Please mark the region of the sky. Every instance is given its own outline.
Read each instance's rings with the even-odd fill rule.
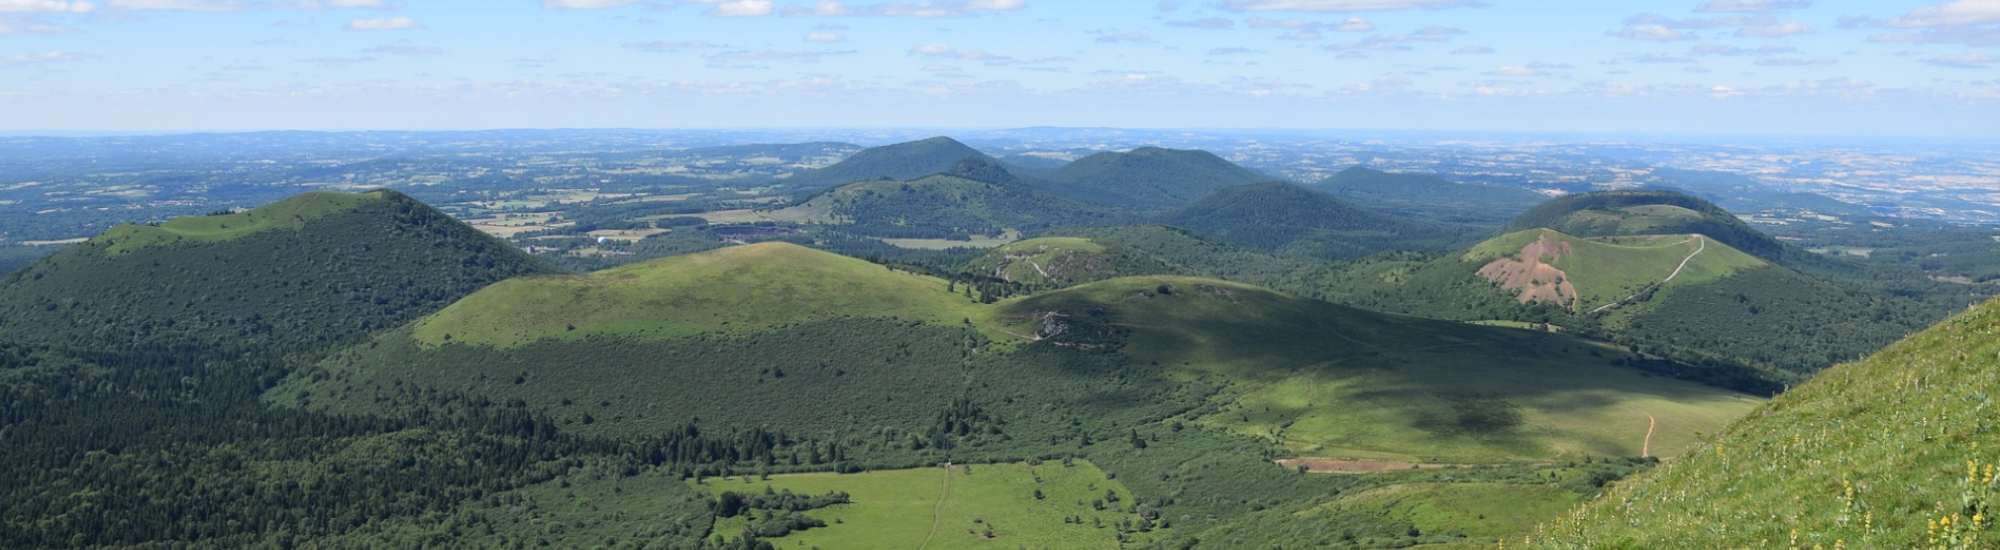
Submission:
[[[1143,128],[1285,128],[1665,134],[1894,136],[2000,138],[2000,0],[1129,0],[0,0],[0,131],[108,131],[322,129],[939,127],[1101,126]]]

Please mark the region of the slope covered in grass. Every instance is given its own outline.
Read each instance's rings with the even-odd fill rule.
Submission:
[[[513,279],[480,291],[414,324],[412,332],[417,341],[430,346],[454,343],[507,348],[545,339],[577,340],[596,336],[627,335],[666,340],[711,332],[747,333],[802,322],[846,318],[893,318],[954,324],[975,313],[964,298],[947,292],[944,280],[891,270],[873,263],[782,242],[766,242],[632,264],[584,275],[562,275]]]
[[[967,264],[966,269],[970,272],[1037,287],[1064,286],[1107,278],[1142,268],[1134,266],[1121,265],[1121,257],[1115,255],[1105,246],[1089,239],[1078,237],[1040,237],[1011,243],[997,247]]]
[[[1990,302],[1896,344],[1863,361],[1834,367],[1760,408],[1684,458],[1633,481],[1623,483],[1569,517],[1548,525],[1534,541],[1543,546],[1564,548],[1729,547],[1901,547],[1989,548],[2000,539],[1991,531],[1997,504],[1995,465],[2000,447],[1991,393],[2000,386],[2000,303]]]
[[[242,213],[175,219],[156,226],[121,226],[44,259],[8,278],[0,288],[0,330],[19,340],[107,350],[141,347],[197,347],[212,352],[255,350],[273,352],[334,342],[401,324],[493,282],[517,275],[544,272],[546,267],[517,250],[399,193],[384,190],[358,194],[311,193]]]
[[[1513,292],[1523,301],[1543,301],[1583,312],[1610,311],[1602,308],[1623,303],[1632,297],[1648,290],[1713,282],[1736,273],[1768,266],[1767,262],[1700,235],[1654,235],[1590,239],[1574,237],[1554,230],[1545,229],[1514,232],[1478,244],[1463,255],[1463,260],[1481,265],[1480,275]]]
[[[1230,385],[1201,423],[1272,440],[1304,455],[1478,462],[1574,455],[1638,455],[1650,414],[1661,421],[1651,451],[1668,457],[1690,442],[1696,432],[1711,431],[1755,404],[1755,399],[1690,383],[1651,378],[1609,364],[1624,353],[1565,336],[1390,316],[1285,296],[1255,287],[1206,279],[1174,277],[1133,277],[1095,283],[1007,303],[999,318],[1015,331],[1072,346],[1119,350],[1141,364],[1157,365],[1173,377],[1220,377]]]

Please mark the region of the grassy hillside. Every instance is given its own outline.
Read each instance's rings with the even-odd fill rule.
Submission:
[[[1379,251],[1406,248],[1444,248],[1456,242],[1460,236],[1441,227],[1398,219],[1390,215],[1350,205],[1327,194],[1286,183],[1273,182],[1232,187],[1220,190],[1165,218],[1167,224],[1184,228],[1219,240],[1288,255],[1324,259],[1354,258]]]
[[[1218,377],[1230,381],[1213,411],[1199,419],[1203,424],[1275,441],[1302,455],[1480,462],[1513,459],[1539,459],[1567,454],[1638,455],[1649,413],[1662,420],[1651,450],[1669,457],[1701,431],[1713,429],[1755,404],[1756,400],[1688,383],[1647,378],[1608,364],[1623,352],[1556,335],[1388,316],[1285,296],[1254,287],[1206,279],[1167,277],[1117,278],[1005,304],[1001,318],[1017,332],[1073,346],[1118,349],[1142,364],[1162,366],[1174,377]]]
[[[1082,158],[1065,165],[1048,177],[1055,182],[1048,188],[1054,193],[1071,198],[1105,205],[1146,210],[1162,210],[1185,206],[1224,188],[1271,180],[1265,176],[1204,151],[1142,147],[1124,152],[1104,152]]]
[[[1543,301],[1584,313],[1617,311],[1607,308],[1630,302],[1627,308],[1644,309],[1644,301],[1630,298],[1650,290],[1714,282],[1738,272],[1765,267],[1769,263],[1699,235],[1656,235],[1591,239],[1577,238],[1552,229],[1518,231],[1477,244],[1462,256],[1465,261],[1482,265],[1479,275],[1512,292],[1523,301]]]
[[[1673,456],[1699,432],[1713,432],[1758,399],[1620,368],[1627,353],[1560,335],[1387,316],[1288,296],[1241,284],[1189,277],[1122,277],[989,304],[950,289],[954,283],[786,244],[766,243],[644,263],[584,276],[530,277],[495,285],[404,329],[393,330],[295,372],[264,395],[283,410],[433,419],[439,403],[498,406],[547,418],[547,428],[611,441],[641,465],[696,477],[771,473],[773,485],[822,479],[810,489],[853,487],[854,502],[802,513],[829,524],[774,538],[833,547],[930,530],[930,515],[882,512],[914,497],[887,493],[863,501],[874,476],[921,475],[938,471],[881,472],[955,462],[1004,481],[964,509],[944,508],[950,538],[991,525],[1001,543],[1109,544],[1119,536],[1175,544],[1198,539],[1233,546],[1356,541],[1371,546],[1396,546],[1510,532],[1518,517],[1455,532],[1416,512],[1371,515],[1393,504],[1376,498],[1307,514],[1353,490],[1401,483],[1454,484],[1424,490],[1424,502],[1449,502],[1457,490],[1495,491],[1472,481],[1530,487],[1537,507],[1560,507],[1596,489],[1562,480],[1622,475],[1573,467],[1586,457]],[[1019,525],[1079,515],[1076,498],[1036,501],[1009,463],[1087,459],[1131,491],[1103,512],[1085,500],[1088,529],[1025,530]],[[1392,476],[1309,475],[1271,462],[1285,456],[1491,463],[1508,465]],[[1102,530],[1090,518],[1101,513],[1155,520],[1151,533],[1107,516]],[[394,529],[393,533],[424,533],[435,522]],[[776,473],[851,472],[787,478]],[[1648,414],[1659,424],[1648,443]],[[1082,240],[1054,241],[1087,250]]]
[[[1468,321],[1501,320],[1552,324],[1661,355],[1699,363],[1738,363],[1766,371],[1758,376],[1779,382],[1793,380],[1830,365],[1863,356],[1921,327],[1933,317],[1921,304],[1838,280],[1825,279],[1755,256],[1706,235],[1640,235],[1584,238],[1548,228],[1508,232],[1456,254],[1437,257],[1373,258],[1346,266],[1314,281],[1328,300],[1367,308],[1435,318]]]
[[[1614,489],[1569,517],[1547,525],[1532,542],[1547,547],[1597,548],[1679,546],[1718,547],[1867,547],[1990,548],[1997,541],[1991,530],[2000,496],[1995,494],[1996,435],[1989,392],[2000,385],[2000,333],[2000,303],[1988,303],[1896,344],[1863,361],[1832,368],[1754,412],[1677,462]]]
[[[209,352],[258,351],[272,352],[331,343],[402,324],[488,284],[513,276],[542,272],[546,268],[519,251],[392,190],[357,194],[311,193],[242,213],[175,219],[156,226],[124,225],[46,258],[8,278],[0,290],[0,329],[16,340],[80,346],[102,351],[142,347],[193,347]]]
[[[865,149],[833,165],[792,175],[776,182],[792,189],[807,190],[828,188],[855,182],[881,179],[906,180],[946,171],[966,159],[990,159],[983,154],[949,137],[934,137],[922,140]]]
[[[1501,223],[1546,200],[1544,196],[1525,189],[1453,182],[1432,174],[1392,173],[1355,166],[1315,183],[1313,187],[1358,205],[1409,214],[1444,221],[1486,224]]]
[[[1581,237],[1676,234],[1702,234],[1750,254],[1769,260],[1782,262],[1790,252],[1782,243],[1753,229],[1730,213],[1705,200],[1678,192],[1659,190],[1623,190],[1575,194],[1551,200],[1520,215],[1507,226],[1509,231],[1546,228]]]
[[[412,325],[415,339],[428,347],[451,343],[507,348],[545,339],[576,340],[601,336],[628,335],[651,339],[669,339],[708,333],[747,333],[802,322],[856,317],[895,318],[953,324],[977,313],[963,297],[948,292],[944,280],[886,269],[880,265],[783,242],[766,242],[632,264],[589,274],[517,278],[496,284]]]
[[[1132,257],[1114,253],[1104,245],[1087,238],[1077,237],[1041,237],[1010,243],[996,248],[969,263],[964,269],[970,272],[1037,287],[1061,287],[1139,272],[1161,272],[1165,266],[1151,266],[1129,261]]]

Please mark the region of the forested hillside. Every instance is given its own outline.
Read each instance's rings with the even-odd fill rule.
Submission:
[[[1497,225],[1545,201],[1546,197],[1525,189],[1453,182],[1435,175],[1411,173],[1390,173],[1363,167],[1354,167],[1343,170],[1316,183],[1311,186],[1358,205],[1441,221],[1487,225]]]
[[[861,181],[881,179],[907,180],[947,171],[961,162],[970,159],[992,160],[981,153],[949,137],[936,137],[927,139],[865,149],[833,165],[794,174],[776,181],[792,189],[810,191]]]
[[[1448,539],[1408,531],[1406,520],[1340,515],[1332,531],[1302,538],[1270,538],[1330,517],[1312,507],[1339,501],[1326,489],[1404,482],[1395,477],[1306,476],[1268,461],[1283,456],[1361,456],[1488,463],[1635,455],[1645,443],[1657,455],[1671,455],[1697,431],[1712,430],[1756,398],[1687,383],[1649,378],[1628,353],[1560,335],[1390,317],[1209,278],[1126,277],[998,301],[974,287],[788,244],[763,243],[638,264],[584,276],[532,277],[495,285],[410,326],[387,332],[297,372],[265,395],[275,405],[339,414],[422,415],[433,401],[518,404],[569,432],[660,447],[652,466],[680,476],[895,469],[944,462],[1010,462],[1068,456],[1120,472],[1152,524],[1120,533],[1134,541],[1234,540],[1242,542],[1383,537],[1368,545]],[[742,454],[693,452],[685,434],[698,432],[708,437],[754,437],[764,442]],[[1509,465],[1468,479],[1535,486],[1579,473],[1566,466],[1510,482],[1520,471]],[[1267,507],[1295,516],[1265,514],[1230,499],[1252,486],[1269,492]],[[1635,407],[1645,407],[1665,422],[1649,444]],[[1173,465],[1213,463],[1219,479]],[[1445,485],[1432,498],[1447,499],[1470,486]],[[1543,497],[1567,503],[1575,493],[1560,489]],[[1329,406],[1274,406],[1299,398]],[[1208,486],[1227,478],[1238,490]],[[1576,395],[1603,399],[1580,407]]]
[[[250,211],[171,220],[159,225],[126,225],[62,251],[10,276],[0,288],[0,330],[13,340],[103,351],[154,348],[189,350],[193,353],[277,352],[334,343],[403,323],[491,283],[513,276],[543,272],[546,268],[525,254],[400,193],[384,190],[358,194],[310,193]]]
[[[1207,151],[1141,147],[1130,151],[1097,153],[1074,161],[1049,174],[1051,192],[1078,200],[1109,206],[1154,211],[1185,206],[1224,188],[1271,180],[1271,178],[1234,164]]]
[[[1440,249],[1457,244],[1470,233],[1398,218],[1345,203],[1327,194],[1288,183],[1270,182],[1224,188],[1166,217],[1165,223],[1217,239],[1280,254],[1317,259],[1349,259],[1380,251],[1400,249]]]

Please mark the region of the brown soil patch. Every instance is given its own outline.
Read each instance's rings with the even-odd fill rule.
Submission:
[[[1545,232],[1535,241],[1523,247],[1516,257],[1494,260],[1477,271],[1479,276],[1495,283],[1502,288],[1515,292],[1518,301],[1523,304],[1537,302],[1557,304],[1575,310],[1578,293],[1564,271],[1548,263],[1558,260],[1570,252],[1569,243],[1555,239]]]

